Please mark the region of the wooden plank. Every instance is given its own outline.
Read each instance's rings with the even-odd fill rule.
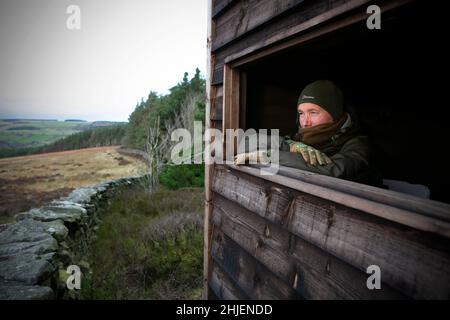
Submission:
[[[298,46],[311,40],[361,21],[367,18],[367,14],[364,6],[362,9],[350,15],[346,15],[343,19],[327,24],[322,22],[333,19],[336,12],[324,12],[324,16],[310,17],[311,21],[305,21],[306,15],[295,13],[277,23],[270,24],[260,31],[248,34],[248,36],[235,42],[231,45],[216,51],[217,55],[217,61],[216,68],[214,69],[212,82],[215,84],[221,84],[223,80],[223,65],[226,63],[232,63],[232,67],[237,67],[273,54],[294,46]],[[383,13],[412,1],[413,0],[397,0],[379,4]],[[348,4],[343,6],[339,10],[338,14],[345,13]],[[320,6],[320,2],[314,5]]]
[[[212,262],[211,267],[211,275],[209,285],[214,294],[218,299],[227,300],[248,300],[249,298],[241,289],[237,287],[233,280],[216,264]]]
[[[295,7],[305,0],[279,0],[275,1],[271,0],[249,0],[247,1],[240,1],[230,8],[219,17],[216,20],[216,32],[214,40],[213,38],[212,50],[214,51],[236,39],[252,30],[262,26],[268,21],[277,18],[287,11]]]
[[[223,98],[223,133],[227,129],[237,129],[239,126],[239,76],[239,71],[230,67],[227,64],[224,68],[224,75]]]
[[[373,201],[328,188],[283,176],[277,175],[271,175],[261,176],[260,170],[246,166],[240,166],[228,165],[238,171],[250,174],[254,176],[260,176],[265,180],[274,182],[287,187],[323,198],[344,205],[348,207],[366,212],[378,217],[423,231],[429,232],[449,238],[450,236],[450,223],[437,217],[426,216],[419,213],[401,209],[396,207]]]
[[[212,246],[211,253],[213,259],[230,277],[245,293],[251,299],[291,299],[300,298],[296,292],[277,277],[245,251],[241,248],[233,241],[219,230],[215,229]]]
[[[450,266],[449,243],[448,239],[432,237],[399,227],[391,223],[384,223],[377,218],[337,205],[327,204],[314,196],[304,195],[295,201],[287,228],[292,232],[328,252],[364,270],[371,265],[376,265],[380,267],[383,279],[394,287],[415,299],[450,299],[450,276],[448,272]]]
[[[224,68],[223,104],[223,126],[222,131],[224,138],[224,153],[225,159],[233,159],[237,145],[237,141],[236,137],[228,135],[226,131],[228,129],[239,129],[239,117],[240,77],[239,70],[231,68],[228,64]],[[226,145],[231,143],[234,145],[234,149],[226,149]]]
[[[211,287],[212,286],[208,286],[208,296],[206,298],[202,297],[203,300],[219,300],[219,298],[215,293]]]
[[[266,38],[265,42],[249,46],[244,50],[237,50],[236,53],[228,55],[223,61],[228,64],[231,61],[236,61],[237,65],[233,65],[233,67],[264,57],[268,55],[305,42],[318,37],[366,20],[368,16],[366,9],[370,5],[370,1],[356,1],[343,4],[342,7],[331,10],[315,17],[310,20],[293,27],[285,29],[283,33],[277,34]],[[380,11],[386,19],[388,12],[415,0],[393,0],[376,4],[380,7]],[[335,16],[343,15],[342,19],[336,21]],[[218,63],[222,63],[222,57],[218,57]],[[333,23],[323,23],[329,20]],[[282,40],[290,38],[285,42]],[[266,47],[268,50],[261,50]],[[311,32],[307,31],[311,28]]]
[[[212,210],[211,203],[212,205],[212,200],[211,179],[213,171],[213,165],[209,165],[205,164],[205,182],[204,180],[205,188],[205,197],[204,220],[204,226],[203,233],[204,231],[203,246],[203,290],[202,295],[203,299],[207,299],[210,295],[208,282],[210,270],[210,240],[212,233],[210,225]],[[213,25],[211,17],[211,12],[212,10],[210,1],[208,1],[208,7],[207,12],[208,16],[207,21],[207,60],[206,83],[206,95],[205,118],[205,130],[211,127],[210,113],[211,111],[211,84],[213,65],[211,54],[211,36]]]
[[[243,70],[241,70],[240,75],[240,90],[239,88],[240,95],[239,100],[240,98],[239,109],[239,128],[241,128],[245,130],[247,128],[246,124],[247,102],[248,91],[247,82],[248,81],[247,76],[247,72]]]
[[[272,234],[273,227],[271,223],[265,220],[258,215],[251,212],[231,201],[215,193],[214,209],[212,217],[212,222],[216,230],[220,230],[229,237],[247,252],[268,268],[271,272],[285,281],[288,285],[293,283],[295,271],[295,267],[287,252],[289,248],[288,232]]]
[[[382,271],[382,277],[389,285],[410,297],[421,299],[448,299],[450,295],[450,276],[448,272],[450,265],[449,247],[450,239],[425,232],[420,232],[411,228],[351,209],[342,205],[284,187],[280,184],[267,188],[268,181],[218,167],[213,183],[213,191],[279,225],[283,223],[290,232],[344,261],[365,272],[366,268],[371,265],[378,265]],[[279,215],[267,215],[266,211],[277,197]],[[289,193],[294,197],[289,203],[279,195]],[[270,192],[277,189],[280,191]]]
[[[224,86],[221,85],[217,86],[212,86],[212,92],[213,92],[211,100],[211,112],[210,119],[214,121],[218,121],[216,120],[222,121],[223,119],[223,87]]]
[[[214,111],[211,115],[210,119],[214,121],[222,121],[223,119],[223,97],[222,99],[218,99],[214,101],[214,105],[213,110]]]
[[[308,29],[321,22],[320,19],[325,18],[321,15],[333,13],[331,17],[344,12],[352,7],[349,3],[353,3],[353,6],[360,6],[362,2],[367,2],[367,0],[355,0],[351,1],[340,0],[331,2],[327,1],[317,1],[309,2],[292,10],[282,19],[271,21],[264,27],[255,32],[249,33],[244,37],[230,45],[220,49],[213,50],[213,53],[216,54],[216,63],[213,79],[213,83],[218,83],[223,80],[219,75],[227,57],[234,57],[227,60],[230,62],[256,51],[273,44],[288,37],[294,36],[295,34]],[[218,36],[217,31],[213,37]],[[313,22],[308,23],[309,19]]]
[[[285,19],[290,21],[282,21],[286,28],[282,28],[270,26],[266,29],[273,28],[275,32],[267,30],[265,37],[257,38],[253,39],[252,43],[238,50],[234,49],[232,53],[227,54],[223,61],[226,63],[240,59],[252,53],[280,42],[285,39],[305,34],[309,30],[313,30],[312,35],[300,40],[295,40],[289,42],[289,46],[298,44],[344,27],[362,20],[367,19],[368,16],[366,12],[368,0],[355,0],[347,1],[334,1],[330,4],[329,2],[319,1],[303,12],[297,14],[298,17],[291,15]],[[332,23],[326,25],[326,22],[339,16],[360,8],[358,11]],[[396,3],[392,2],[389,5],[381,4],[384,11],[396,6]],[[283,49],[287,47],[281,43],[282,48],[274,48],[270,51]],[[218,55],[218,61],[222,64],[222,55]],[[317,32],[315,30],[322,27],[324,28]]]
[[[224,63],[222,62],[221,64],[217,63],[215,66],[213,73],[212,81],[212,85],[219,85],[223,84],[224,72]]]
[[[450,221],[450,205],[440,202],[428,199],[424,199],[397,192],[391,190],[387,190],[367,185],[314,173],[298,169],[281,166],[277,174],[284,176],[303,181],[335,190],[343,192],[363,198],[410,211],[419,213],[445,221]],[[255,165],[254,167],[258,168],[261,166]]]
[[[282,32],[266,38],[261,41],[243,48],[232,50],[225,47],[224,52],[218,51],[218,65],[225,63],[232,63],[232,67],[237,67],[281,51],[291,47],[300,45],[309,41],[327,34],[360,22],[368,18],[364,5],[360,10],[339,20],[332,23],[316,26],[317,22],[323,19],[325,20],[332,19],[331,17],[318,17],[296,27],[286,29]],[[389,11],[414,0],[397,0],[390,2],[379,4],[382,13],[385,14]],[[215,76],[212,81],[216,82]],[[330,15],[326,12],[325,16]],[[307,31],[311,28],[310,32]]]
[[[212,190],[228,199],[238,203],[250,211],[254,212],[276,224],[282,224],[287,216],[290,203],[292,202],[293,194],[285,188],[281,189],[260,179],[238,174],[237,172],[225,169],[221,166],[216,166],[217,168],[215,177],[212,183]]]
[[[204,227],[203,234],[204,232],[203,241],[203,298],[206,299],[209,295],[208,291],[209,287],[208,286],[210,270],[211,260],[210,249],[211,251],[211,239],[212,235],[211,222],[210,223],[212,212],[212,199],[205,198],[205,202]],[[209,178],[212,165],[205,165],[205,172],[207,175],[205,178],[207,179],[205,185],[205,193],[207,189],[208,190],[210,178]]]
[[[290,47],[298,45],[328,33],[332,32],[363,20],[367,19],[366,6],[364,6],[368,1],[364,0],[344,1],[334,1],[331,3],[324,1],[309,2],[300,7],[301,10],[294,10],[281,20],[272,21],[259,31],[250,33],[243,38],[226,47],[216,50],[217,58],[217,62],[212,81],[215,85],[223,82],[223,64],[233,62],[233,67],[237,67],[249,62],[280,51]],[[412,1],[410,0],[397,0],[378,4],[384,13]],[[353,11],[351,15],[346,15],[343,19],[335,21],[331,23],[324,23],[350,11]],[[360,8],[357,12],[354,8]]]
[[[369,290],[366,283],[369,275],[336,257],[324,251],[304,240],[291,234],[291,249],[293,258],[298,262],[296,266],[296,272],[293,285],[300,295],[308,299],[324,299],[328,300],[335,299],[377,300],[398,299],[408,299],[408,297],[397,290],[393,289],[382,276],[381,290]]]
[[[215,19],[216,19],[225,12],[233,5],[239,1],[235,0],[215,0],[214,2],[213,0],[212,18]]]
[[[366,284],[368,275],[322,250],[297,237],[281,227],[273,224],[233,202],[226,199],[216,193],[214,202],[213,223],[215,228],[220,230],[287,284],[292,286],[301,296],[310,299],[404,299],[405,296],[397,292],[384,283],[382,285],[383,290],[368,290]]]

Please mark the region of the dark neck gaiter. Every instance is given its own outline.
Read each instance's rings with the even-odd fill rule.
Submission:
[[[342,127],[345,122],[347,118],[347,113],[344,113],[342,117],[337,121],[331,123],[323,124],[311,127],[305,128],[299,128],[299,133],[296,137],[296,140],[299,140],[304,143],[311,146],[315,147],[327,142],[330,138],[336,134],[338,130]]]

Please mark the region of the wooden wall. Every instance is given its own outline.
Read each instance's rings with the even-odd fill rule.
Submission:
[[[450,262],[448,237],[421,230],[353,208],[292,188],[241,172],[228,166],[207,165],[205,183],[206,194],[205,211],[205,298],[234,299],[380,299],[427,298],[450,299]],[[208,41],[207,108],[206,117],[207,127],[221,129],[224,118],[224,90],[224,72],[225,65],[281,44],[296,36],[312,32],[324,23],[361,8],[370,2],[366,0],[288,0],[214,0],[210,3]],[[366,268],[371,265],[377,265],[381,268],[382,290],[368,290],[366,284],[367,277]],[[379,3],[390,3],[396,1],[382,1]]]
[[[222,128],[224,66],[227,60],[257,52],[257,51],[278,43],[288,38],[299,34],[349,10],[360,7],[370,1],[366,0],[319,0],[315,1],[303,0],[212,0],[212,5],[210,15],[211,30],[209,40],[210,55],[209,59],[210,65],[209,75],[210,81],[210,113],[209,120],[212,128]]]
[[[450,299],[450,269],[449,238],[407,227],[337,203],[302,192],[223,166],[216,166],[212,185],[213,195],[211,258],[209,285],[216,297],[226,299],[400,299],[410,298],[421,299]],[[366,271],[371,264],[381,268],[381,290],[369,290],[365,284],[369,276]]]

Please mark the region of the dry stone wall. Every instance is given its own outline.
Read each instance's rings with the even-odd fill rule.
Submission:
[[[95,239],[95,233],[99,226],[101,215],[106,203],[118,193],[131,188],[144,186],[147,176],[138,176],[118,179],[88,187],[76,189],[68,196],[54,201],[40,208],[31,209],[30,211],[17,214],[15,223],[0,225],[0,299],[64,299],[78,296],[76,290],[69,290],[66,285],[66,281],[69,276],[66,268],[71,265],[78,265],[82,272],[89,272],[89,265],[82,259],[88,254],[90,246]]]

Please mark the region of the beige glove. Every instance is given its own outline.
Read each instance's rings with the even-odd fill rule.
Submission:
[[[300,142],[292,142],[289,144],[290,148],[290,152],[300,153],[305,161],[307,163],[313,166],[316,166],[317,164],[322,165],[331,164],[332,162],[330,158],[324,153],[310,146]]]
[[[236,155],[234,159],[234,164],[237,165],[245,164],[248,160],[249,163],[250,161],[254,163],[268,164],[269,160],[267,156],[267,151],[256,151],[252,152],[239,154]]]

